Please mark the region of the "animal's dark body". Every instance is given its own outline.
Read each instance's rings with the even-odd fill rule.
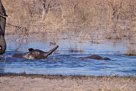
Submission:
[[[0,54],[3,54],[5,52],[6,48],[6,44],[4,36],[5,35],[5,31],[6,19],[6,15],[7,17],[6,12],[2,4],[1,0],[0,1]]]
[[[51,51],[46,52],[36,49],[31,48],[27,50],[29,50],[30,51],[24,54],[14,54],[13,57],[21,57],[27,59],[45,59],[46,58],[54,52],[59,46],[57,44],[57,46],[50,50]]]
[[[98,55],[92,55],[88,57],[85,58],[89,58],[99,60],[112,60],[110,58],[106,57],[104,58]]]

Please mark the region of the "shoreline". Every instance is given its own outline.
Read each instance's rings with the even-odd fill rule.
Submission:
[[[123,75],[125,76],[114,75],[116,76],[108,75],[110,76],[100,76],[86,75],[63,75],[59,74],[61,75],[57,74],[33,74],[19,73],[7,73],[3,74],[0,74],[0,77],[13,77],[11,76],[15,77],[18,76],[29,77],[40,78],[44,78],[51,79],[49,78],[53,79],[62,78],[60,79],[64,78],[62,79],[69,78],[129,78],[130,80],[130,78],[134,80],[136,80],[136,76],[134,76],[134,77],[129,75],[127,76]]]

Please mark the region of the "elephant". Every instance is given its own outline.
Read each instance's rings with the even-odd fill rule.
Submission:
[[[92,55],[85,58],[89,58],[99,60],[112,60],[110,58],[106,57],[104,58],[98,55]]]
[[[5,52],[6,48],[6,42],[4,37],[5,33],[6,17],[7,17],[6,13],[5,8],[4,8],[2,3],[1,0],[0,1],[0,54],[3,54]]]
[[[59,46],[57,44],[57,46],[50,50],[51,51],[46,52],[36,49],[31,48],[27,50],[29,50],[30,51],[24,54],[15,54],[11,57],[20,57],[26,59],[45,59],[46,58],[54,52]]]

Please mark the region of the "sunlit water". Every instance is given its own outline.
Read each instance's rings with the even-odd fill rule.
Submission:
[[[17,46],[16,42],[11,42],[10,38],[8,41],[7,39],[7,50],[5,54],[1,55],[0,54],[0,59],[3,61],[0,61],[0,72],[1,74],[6,73],[18,73],[37,74],[44,74],[71,75],[95,75],[93,76],[110,75],[129,76],[135,76],[136,72],[136,57],[134,56],[126,56],[122,54],[126,51],[126,47],[122,44],[120,43],[116,45],[115,45],[111,42],[106,42],[99,44],[95,44],[89,43],[86,41],[82,43],[76,44],[79,50],[80,49],[84,52],[70,52],[69,50],[70,46],[69,44],[70,42],[65,41],[67,40],[59,40],[57,44],[59,45],[59,47],[55,53],[49,56],[49,58],[40,60],[29,60],[20,58],[16,58],[12,57],[13,54],[18,53],[23,53],[27,52],[27,49],[32,47],[33,48],[39,49],[45,51],[47,51],[55,46],[56,45],[50,46],[48,41],[42,42],[34,41],[27,43],[29,44],[21,45],[19,50],[18,52],[16,51],[15,50]],[[99,55],[103,57],[108,57],[112,60],[105,60],[107,61],[102,60],[98,60],[86,58],[83,58],[94,54],[95,54]]]

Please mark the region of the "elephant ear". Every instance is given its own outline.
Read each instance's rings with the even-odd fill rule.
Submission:
[[[35,49],[32,48],[27,49],[29,50],[29,52]]]
[[[0,48],[1,46],[0,50],[0,54],[3,54],[5,52],[6,48],[6,42],[3,35],[1,33],[0,36]]]

